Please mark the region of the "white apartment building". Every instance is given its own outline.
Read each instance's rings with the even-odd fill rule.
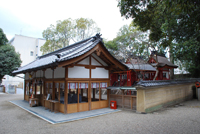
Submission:
[[[41,53],[40,48],[46,41],[45,39],[30,37],[25,36],[21,35],[16,35],[10,40],[10,44],[14,46],[16,51],[20,53],[20,57],[22,61],[21,66],[23,66],[35,60],[37,57],[42,55],[42,51]],[[6,89],[6,91],[8,91],[10,87],[17,86],[17,87],[22,88],[24,84],[24,74],[21,74],[14,77],[9,76],[7,75],[3,77],[6,78],[2,80],[2,85],[5,85]],[[23,78],[18,78],[21,77]]]

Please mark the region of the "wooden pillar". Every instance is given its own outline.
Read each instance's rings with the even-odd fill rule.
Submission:
[[[108,103],[108,107],[110,107],[110,95],[111,89],[107,89],[107,97]]]
[[[24,81],[24,99],[25,101],[26,91],[26,77],[23,78],[25,78]],[[26,75],[25,72],[24,75]]]
[[[43,99],[45,95],[47,98],[46,93],[46,88],[45,83],[46,85],[45,80],[45,70],[41,70],[43,71],[43,86],[42,84],[43,88]]]
[[[130,101],[131,109],[132,111],[133,107],[133,98],[131,94],[130,100],[131,102]]]
[[[89,77],[90,79],[88,85],[89,83],[88,88],[88,100],[89,106],[89,110],[91,110],[91,102],[92,104],[91,100],[91,96],[92,98],[91,93],[91,89],[92,91],[91,87],[92,89],[91,84],[91,67],[89,70]],[[91,66],[91,56],[89,56],[89,66]]]
[[[46,95],[45,88],[45,70],[42,70],[43,77],[42,78],[42,85],[43,93],[42,98],[43,102],[43,106],[45,106],[45,102],[44,99],[46,99],[45,96]]]
[[[54,69],[56,68],[53,68],[52,71],[52,80],[53,78],[52,85],[52,100],[55,100],[55,89],[54,76]]]
[[[34,71],[34,77],[33,82],[34,86],[33,84],[34,88],[33,91],[34,89],[34,98],[36,98],[36,88],[37,90],[36,83],[36,71]]]
[[[124,110],[124,90],[122,90],[122,107]]]
[[[83,90],[79,89],[81,90],[81,96],[83,96]]]
[[[26,81],[24,79],[24,99],[25,101],[26,91]],[[3,92],[4,92],[4,91],[3,90]]]
[[[28,100],[29,102],[30,94],[30,88],[31,88],[30,84],[31,86],[30,82],[32,81],[29,81],[29,85],[28,89],[29,95],[28,96]]]
[[[88,88],[88,98],[89,106],[89,110],[91,110],[91,89],[92,91],[91,86],[91,81],[89,81],[88,85],[89,83]]]
[[[101,100],[101,87],[100,86],[101,86],[99,82],[99,100],[100,102]]]
[[[92,98],[95,99],[95,88],[92,88],[93,92],[93,94]]]
[[[65,84],[64,97],[64,112],[66,115],[67,111],[68,99],[68,81],[65,80]],[[65,67],[65,78],[68,78],[68,67]]]

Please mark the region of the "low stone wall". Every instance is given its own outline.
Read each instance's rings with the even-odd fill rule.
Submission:
[[[188,81],[186,82],[178,80],[180,81],[160,81],[160,84],[159,81],[145,82],[147,83],[143,82],[139,83],[137,87],[137,112],[142,112],[146,113],[155,111],[167,106],[174,105],[178,103],[182,102],[189,99],[192,99],[193,95],[193,92],[192,87],[195,86],[195,82],[193,81]]]

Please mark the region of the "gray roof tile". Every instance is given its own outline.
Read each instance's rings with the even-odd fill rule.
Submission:
[[[195,83],[196,81],[200,81],[200,78],[194,78],[192,79],[186,79],[172,80],[163,80],[149,81],[139,81],[137,84],[137,86],[149,87],[162,86],[167,85],[178,84],[191,83]]]
[[[58,63],[59,62],[67,60],[80,56],[84,54],[90,50],[94,47],[100,42],[103,40],[100,38],[101,37],[97,35],[92,37],[76,43],[58,50],[55,51],[42,56],[41,56],[34,61],[22,67],[18,68],[18,70],[13,71],[13,74],[16,74],[25,72],[35,70],[39,68],[44,68],[48,66],[50,67],[51,66],[57,65]]]

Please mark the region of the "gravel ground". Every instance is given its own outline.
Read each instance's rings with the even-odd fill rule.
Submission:
[[[113,134],[119,134],[123,133],[130,134],[136,133],[143,134],[162,134],[172,133],[181,134],[199,134],[200,128],[200,102],[195,100],[186,102],[181,106],[170,107],[153,113],[147,114],[139,114],[129,111],[123,111],[92,118],[61,124],[52,125],[41,119],[12,104],[8,101],[13,100],[22,100],[24,95],[10,94],[0,94],[0,134],[7,134],[18,133],[22,134],[33,133],[47,134],[45,133],[74,134],[94,133],[96,134],[100,133]]]

